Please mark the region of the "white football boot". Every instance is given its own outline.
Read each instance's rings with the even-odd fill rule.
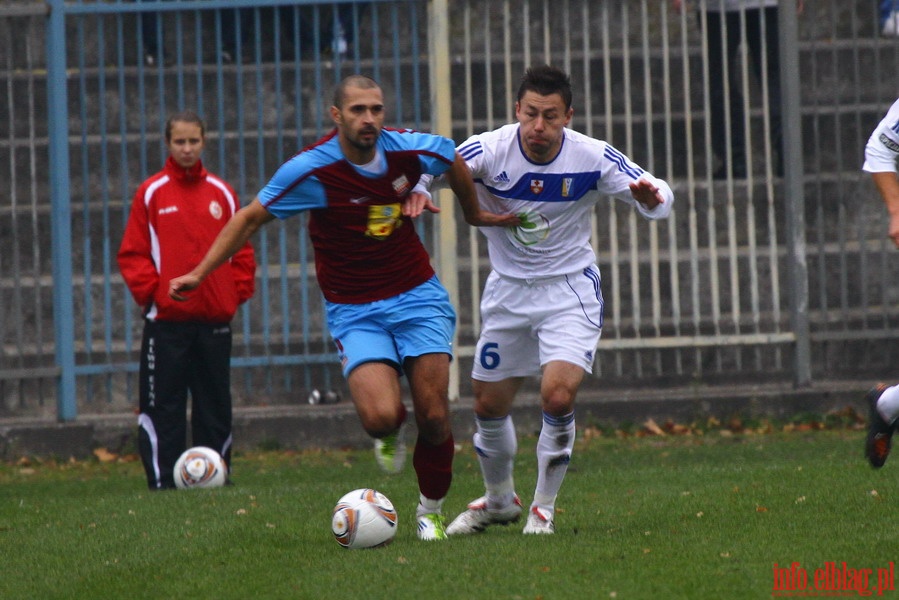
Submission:
[[[554,522],[554,516],[553,511],[535,506],[532,506],[529,513],[523,532],[525,534],[532,534],[543,535],[555,533]]]
[[[514,495],[513,500],[508,506],[498,509],[488,508],[486,496],[477,499],[468,504],[467,510],[456,517],[446,529],[447,535],[462,535],[482,532],[487,526],[495,524],[505,525],[518,521],[522,511],[521,501],[518,496]]]
[[[396,432],[382,438],[376,438],[374,441],[374,450],[376,461],[380,468],[387,473],[392,474],[399,473],[403,468],[406,456],[405,436],[406,424],[405,421]]]
[[[419,539],[425,541],[438,541],[447,539],[447,534],[445,526],[445,518],[442,514],[436,513],[426,513],[417,516],[417,534]]]

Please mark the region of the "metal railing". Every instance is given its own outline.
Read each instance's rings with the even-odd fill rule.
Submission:
[[[327,111],[332,84],[350,72],[371,73],[386,89],[391,124],[436,131],[462,141],[469,135],[513,121],[517,80],[527,65],[548,62],[569,70],[575,87],[574,128],[608,141],[673,187],[677,200],[671,220],[649,223],[617,203],[599,203],[593,217],[594,244],[603,274],[607,313],[592,386],[776,378],[801,384],[811,378],[888,368],[898,314],[882,206],[860,167],[865,140],[893,98],[899,43],[879,35],[875,2],[806,1],[803,14],[780,14],[780,65],[785,72],[784,177],[777,174],[778,144],[772,136],[767,59],[756,78],[752,54],[741,44],[733,65],[746,133],[747,177],[715,177],[708,15],[716,0],[701,1],[678,13],[662,0],[617,3],[564,0],[315,2],[234,0],[58,1],[0,5],[0,170],[8,183],[0,198],[0,416],[37,415],[69,420],[81,413],[125,412],[134,404],[141,318],[114,264],[133,189],[163,161],[162,127],[169,112],[195,107],[207,121],[210,136],[204,161],[249,201],[282,161],[330,128]],[[309,389],[343,386],[325,324],[303,217],[270,225],[255,241],[260,264],[257,294],[235,318],[235,401],[244,405],[304,402]],[[442,214],[418,225],[460,312],[452,395],[468,393],[467,374],[479,325],[480,290],[489,268],[478,232],[456,221],[451,197],[441,197]],[[147,60],[144,20],[152,13],[164,44]]]

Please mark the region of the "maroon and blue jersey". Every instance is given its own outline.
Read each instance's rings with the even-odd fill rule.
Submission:
[[[434,275],[428,254],[416,232],[412,220],[402,215],[402,204],[422,174],[439,175],[449,169],[455,157],[455,143],[450,139],[432,134],[384,128],[378,140],[374,171],[361,169],[346,160],[340,148],[336,130],[302,151],[283,164],[259,193],[258,199],[273,216],[282,219],[306,210],[310,211],[309,231],[314,250],[317,276],[324,298],[330,302],[356,304],[371,302],[395,296],[422,284]]]

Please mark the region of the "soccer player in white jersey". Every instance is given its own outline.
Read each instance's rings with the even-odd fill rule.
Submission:
[[[897,158],[899,158],[899,100],[897,100],[874,130],[866,144],[863,170],[870,173],[890,216],[888,235],[899,249],[899,179],[897,179]],[[892,436],[896,428],[899,415],[899,386],[879,383],[867,393],[866,398],[869,405],[869,428],[865,445],[865,453],[871,465],[876,468],[882,467],[889,455]]]
[[[476,425],[474,444],[486,487],[486,495],[474,501],[447,528],[447,535],[476,533],[493,524],[506,524],[519,520],[523,508],[514,487],[513,464],[518,445],[510,411],[516,393],[527,376],[541,376],[543,423],[537,446],[538,476],[524,534],[553,534],[556,498],[568,468],[575,437],[574,402],[580,383],[591,370],[603,322],[603,303],[595,254],[590,243],[590,217],[598,200],[609,195],[632,205],[647,219],[660,219],[669,216],[674,198],[668,185],[642,169],[609,144],[568,129],[573,114],[571,85],[567,73],[548,65],[528,69],[521,81],[515,107],[517,122],[470,138],[456,149],[472,171],[480,201],[486,210],[519,215],[520,226],[479,230],[486,236],[492,271],[486,281],[481,303],[483,322],[472,371]]]

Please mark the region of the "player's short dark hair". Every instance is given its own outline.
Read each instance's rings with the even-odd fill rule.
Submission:
[[[205,123],[197,113],[191,110],[184,110],[170,116],[166,122],[165,131],[165,138],[167,143],[171,141],[171,131],[175,122],[183,122],[197,124],[200,128],[201,136],[205,138]]]
[[[345,96],[347,87],[355,87],[363,89],[381,88],[373,78],[363,75],[355,74],[346,77],[337,85],[334,91],[333,102],[333,106],[341,109]]]
[[[560,69],[549,65],[529,67],[522,78],[518,92],[517,101],[521,100],[525,93],[531,91],[543,96],[554,94],[559,94],[563,100],[566,110],[571,109],[572,99],[572,89],[569,75]]]

